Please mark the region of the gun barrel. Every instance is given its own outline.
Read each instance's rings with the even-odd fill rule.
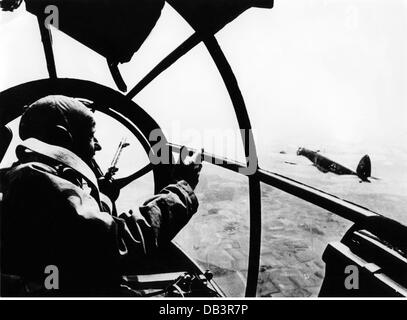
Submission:
[[[124,148],[130,145],[131,144],[127,143],[127,139],[123,137],[119,144],[118,148],[117,148],[114,156],[111,162],[111,165],[109,169],[110,171],[112,168],[116,168],[116,167],[121,155]]]

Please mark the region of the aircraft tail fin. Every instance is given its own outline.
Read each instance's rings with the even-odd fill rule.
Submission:
[[[371,161],[369,156],[368,155],[364,155],[366,156],[363,156],[359,163],[357,167],[356,172],[359,178],[363,181],[369,181],[368,178],[371,177]]]

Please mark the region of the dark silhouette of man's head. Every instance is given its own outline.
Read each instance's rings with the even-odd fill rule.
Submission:
[[[19,130],[19,134],[21,139],[35,138],[46,143],[62,147],[74,152],[77,156],[81,157],[85,162],[89,162],[94,156],[96,151],[102,149],[94,136],[95,130],[95,121],[92,112],[82,103],[77,99],[72,98],[60,95],[51,95],[40,99],[32,104],[26,109],[21,118]]]

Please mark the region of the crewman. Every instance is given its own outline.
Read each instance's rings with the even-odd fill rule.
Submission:
[[[201,166],[193,163],[180,169],[173,182],[156,195],[147,201],[137,210],[117,217],[113,214],[109,200],[99,189],[100,185],[92,169],[95,153],[102,148],[95,137],[95,120],[91,111],[80,100],[60,95],[54,95],[39,99],[27,108],[21,117],[19,132],[22,142],[16,149],[18,161],[2,172],[0,178],[2,197],[0,205],[1,229],[1,253],[2,295],[53,296],[117,296],[136,293],[123,283],[122,276],[125,267],[143,262],[160,248],[165,247],[187,223],[198,208],[198,202],[193,190],[198,182]],[[58,278],[52,283],[47,283],[47,272],[58,270]]]

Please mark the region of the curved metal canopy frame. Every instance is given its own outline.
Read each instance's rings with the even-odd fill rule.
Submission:
[[[150,141],[148,137],[151,130],[156,129],[160,130],[159,126],[145,111],[131,100],[152,81],[180,58],[201,42],[203,42],[217,67],[222,77],[233,104],[237,120],[242,133],[242,140],[246,157],[246,164],[219,158],[215,155],[204,153],[204,160],[224,168],[241,174],[249,165],[249,161],[255,161],[256,169],[255,173],[249,176],[250,204],[250,240],[248,273],[246,291],[246,296],[250,297],[256,295],[260,256],[261,240],[261,204],[260,181],[311,203],[358,224],[367,224],[369,219],[380,215],[367,209],[344,200],[317,189],[275,173],[260,169],[257,165],[257,155],[248,114],[244,100],[233,71],[228,62],[214,35],[217,30],[210,32],[205,32],[195,29],[196,32],[152,69],[144,78],[125,95],[106,87],[88,81],[69,79],[58,79],[53,54],[50,33],[42,27],[43,23],[39,20],[40,30],[50,79],[31,82],[10,89],[0,94],[0,124],[4,125],[20,115],[24,105],[35,100],[34,96],[29,97],[17,93],[30,91],[38,98],[48,94],[60,92],[62,87],[65,94],[86,97],[93,100],[97,109],[113,117],[125,125],[138,138],[147,152],[155,141]],[[159,165],[149,168],[143,168],[146,172],[153,168],[156,187],[156,191],[169,180],[169,166]],[[11,95],[18,98],[6,107],[13,111],[9,114],[5,112],[4,101],[10,101]],[[168,144],[170,150],[179,151],[179,146]],[[105,107],[113,102],[115,103],[114,108]]]

